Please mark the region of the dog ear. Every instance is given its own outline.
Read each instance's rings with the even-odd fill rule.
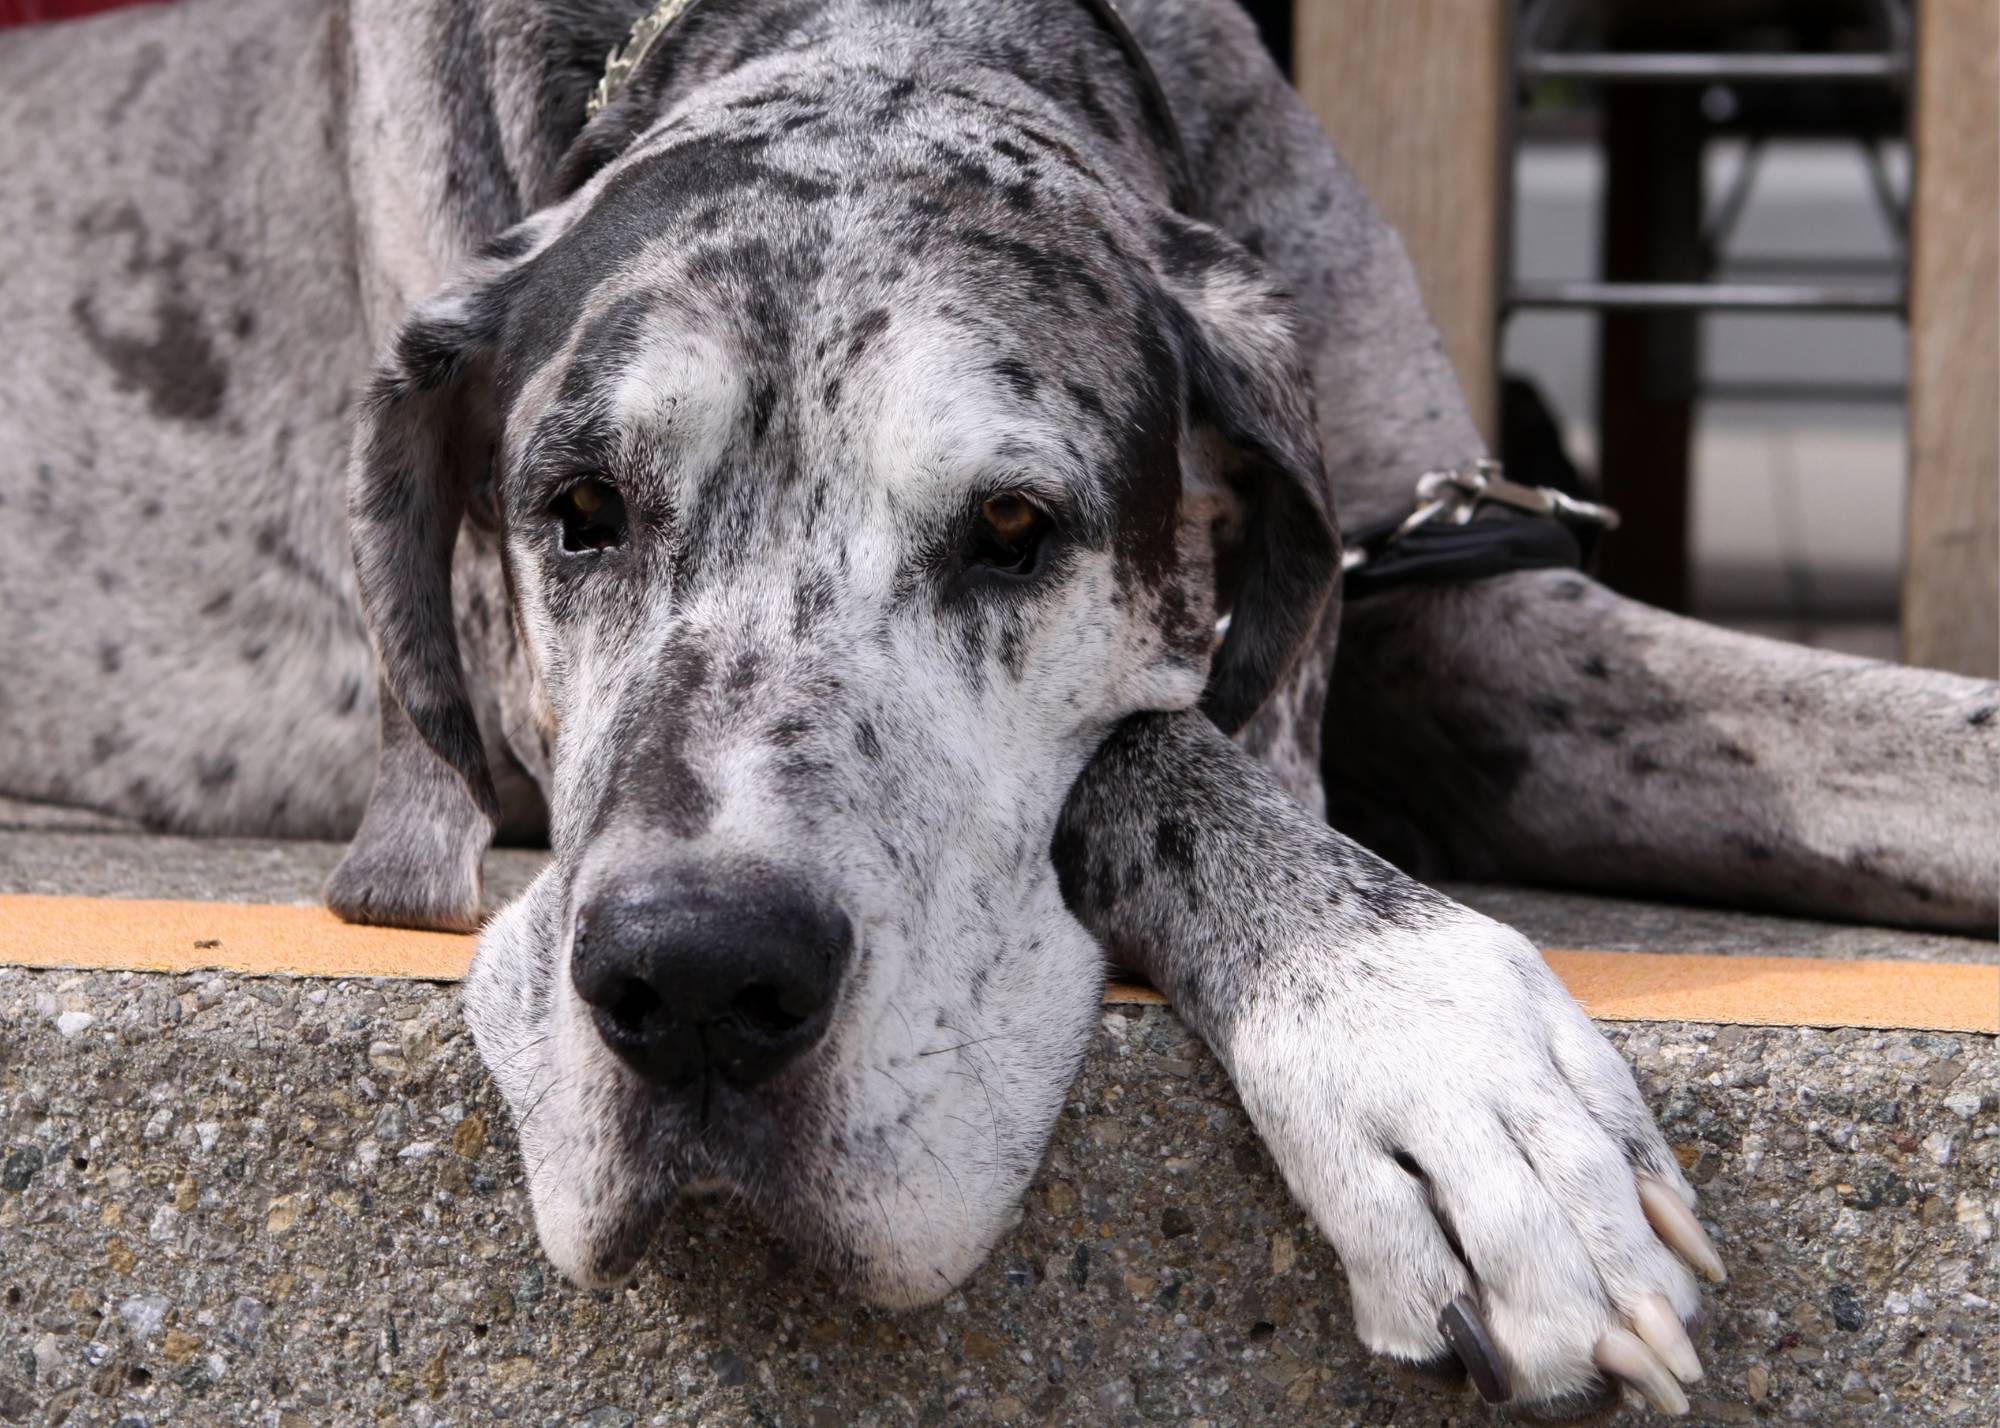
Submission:
[[[1297,346],[1291,303],[1248,252],[1207,226],[1170,213],[1161,215],[1156,257],[1163,277],[1188,320],[1185,338],[1193,423],[1212,427],[1234,451],[1236,460],[1226,474],[1241,513],[1238,545],[1218,561],[1230,623],[1211,664],[1202,708],[1220,728],[1234,735],[1277,690],[1317,628],[1336,619],[1340,546],[1317,428],[1311,380]]]
[[[490,275],[496,261],[486,259],[484,279],[451,286],[419,307],[378,364],[364,404],[351,456],[348,491],[350,539],[366,622],[379,660],[381,737],[376,781],[360,829],[323,893],[328,907],[347,921],[471,931],[479,922],[482,894],[480,862],[501,814],[468,691],[451,605],[452,554],[471,491],[484,473],[498,432],[490,381],[492,360],[518,266]]]

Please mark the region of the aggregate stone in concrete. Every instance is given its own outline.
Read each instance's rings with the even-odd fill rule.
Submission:
[[[833,1425],[1428,1424],[1501,1422],[1472,1400],[1406,1382],[1356,1348],[1337,1261],[1290,1201],[1216,1064],[1164,1009],[1111,1007],[1016,1227],[960,1293],[927,1310],[894,1314],[858,1305],[728,1202],[696,1202],[677,1211],[634,1286],[586,1293],[560,1283],[534,1247],[513,1139],[446,988],[419,984],[0,971],[0,1422],[46,1424],[578,1424]],[[2000,1419],[1995,1163],[2000,1146],[1994,1040],[1972,1036],[1638,1024],[1612,1027],[1693,1179],[1734,1278],[1708,1297],[1707,1380],[1693,1392],[1698,1423],[1988,1425]]]

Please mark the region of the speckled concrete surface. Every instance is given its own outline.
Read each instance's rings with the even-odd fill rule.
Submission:
[[[583,1293],[559,1283],[535,1251],[509,1129],[459,1021],[452,988],[410,984],[0,970],[0,1422],[42,1424],[766,1424],[1428,1424],[1489,1421],[1476,1402],[1403,1381],[1356,1348],[1337,1263],[1289,1201],[1215,1064],[1165,1010],[1111,1008],[1017,1228],[960,1294],[933,1310],[891,1315],[856,1305],[726,1202],[683,1206],[633,1288]],[[1978,1424],[2000,1420],[2000,1255],[1992,1231],[2000,1209],[2000,1053],[1991,1037],[1640,1024],[1612,1027],[1695,1181],[1735,1277],[1714,1293],[1695,1422]],[[314,850],[231,848],[41,830],[37,841],[98,840],[60,855],[109,878],[75,890],[164,895],[308,896],[319,871]],[[1474,901],[1517,899],[1559,929],[1588,907],[1475,889]],[[1617,946],[1630,905],[1598,904],[1596,943]],[[0,840],[0,889],[30,882],[18,846]],[[208,854],[237,869],[265,858],[259,881],[229,884]]]

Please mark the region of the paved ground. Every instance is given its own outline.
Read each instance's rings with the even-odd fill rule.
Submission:
[[[960,1294],[931,1311],[890,1316],[849,1302],[730,1205],[687,1206],[632,1289],[579,1293],[554,1280],[534,1249],[507,1124],[461,1029],[451,989],[427,984],[0,971],[0,1421],[41,1424],[770,1424],[1143,1423],[1402,1424],[1488,1421],[1476,1403],[1403,1382],[1355,1349],[1337,1263],[1291,1205],[1215,1064],[1165,1010],[1111,1008],[1018,1227]],[[1996,1162],[2000,1160],[2000,1054],[1991,1037],[1636,1024],[1612,1027],[1696,1183],[1735,1277],[1713,1295],[1697,1422],[1980,1424],[2000,1419]],[[309,899],[337,849],[137,838],[81,817],[59,832],[39,810],[0,807],[0,890]],[[1994,959],[1994,945],[1500,889],[1459,891],[1549,944]],[[532,857],[498,856],[495,891],[519,884]]]

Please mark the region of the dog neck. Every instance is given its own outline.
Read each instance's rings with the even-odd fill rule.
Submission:
[[[624,42],[607,53],[603,72],[585,107],[586,127],[563,164],[563,186],[570,189],[618,154],[672,98],[713,68],[694,52],[710,49],[717,34],[751,24],[769,41],[774,17],[762,14],[755,0],[657,0],[635,21]],[[1160,80],[1115,0],[1055,0],[1059,6],[1083,14],[1116,45],[1123,58],[1142,126],[1154,139],[1167,176],[1170,202],[1181,212],[1198,217],[1197,191],[1179,130]],[[952,40],[951,5],[933,6],[925,16],[943,42]],[[775,44],[819,28],[824,14],[792,26],[779,25]]]

